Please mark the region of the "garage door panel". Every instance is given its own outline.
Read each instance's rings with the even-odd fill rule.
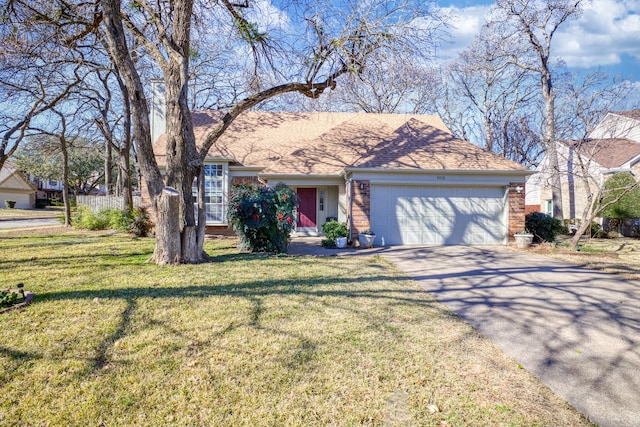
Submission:
[[[394,245],[451,244],[503,244],[506,238],[506,222],[504,188],[493,187],[481,188],[461,188],[406,186],[395,186],[373,185],[371,197],[371,224],[377,235],[384,238],[386,243]]]

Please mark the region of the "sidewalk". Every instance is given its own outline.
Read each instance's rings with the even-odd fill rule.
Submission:
[[[367,249],[347,247],[343,249],[322,247],[321,242],[324,237],[317,237],[302,236],[298,237],[292,237],[288,250],[288,255],[300,255],[323,256],[347,256],[372,255],[385,251],[383,247],[375,247]]]

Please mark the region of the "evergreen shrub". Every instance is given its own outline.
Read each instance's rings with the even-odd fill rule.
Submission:
[[[539,212],[532,212],[525,217],[525,227],[534,237],[534,241],[539,242],[553,242],[559,233],[560,234],[564,229],[561,221],[543,213]]]

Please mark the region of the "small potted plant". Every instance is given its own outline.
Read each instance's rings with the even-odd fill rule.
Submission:
[[[369,248],[373,247],[373,245],[375,238],[375,234],[370,228],[359,233],[358,238],[359,236],[359,242],[361,247],[364,248]]]
[[[340,223],[334,220],[332,220],[325,223],[322,227],[323,232],[325,235],[325,239],[322,240],[322,245],[326,247],[335,247],[342,248],[346,247],[347,243],[348,230],[345,223]]]
[[[521,232],[514,234],[515,241],[516,243],[516,247],[522,249],[527,248],[531,245],[533,238],[533,234],[530,233],[526,230],[521,231]]]

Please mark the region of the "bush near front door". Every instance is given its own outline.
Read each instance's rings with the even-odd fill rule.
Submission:
[[[254,252],[274,252],[283,253],[287,251],[289,238],[295,222],[294,211],[298,205],[296,193],[283,183],[279,183],[273,187],[259,186],[255,184],[247,184],[235,185],[231,188],[228,213],[228,219],[234,230],[240,238],[240,248]]]

